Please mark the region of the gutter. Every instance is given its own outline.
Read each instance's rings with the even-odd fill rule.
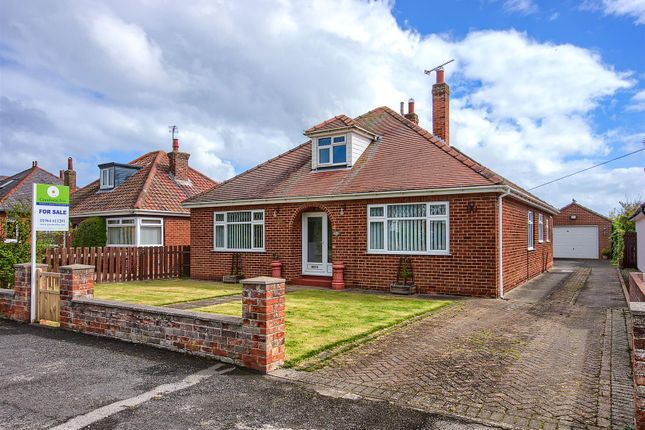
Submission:
[[[81,212],[69,214],[71,219],[77,218],[92,217],[96,216],[100,217],[111,216],[136,215],[153,216],[163,216],[184,217],[189,218],[191,214],[183,212],[155,211],[153,210],[127,209],[122,210],[107,211],[91,212]]]
[[[497,193],[506,191],[509,187],[505,185],[492,185],[494,186],[464,187],[433,189],[407,190],[397,191],[356,193],[335,195],[328,195],[293,197],[281,197],[265,199],[241,199],[200,203],[185,203],[181,205],[186,208],[203,208],[233,206],[241,206],[265,204],[294,203],[319,202],[322,201],[341,201],[367,199],[374,199],[404,197],[410,197],[434,195],[464,194],[485,193]]]
[[[506,191],[498,196],[498,225],[499,223],[498,235],[499,245],[498,243],[499,273],[499,295],[500,299],[504,299],[504,294],[503,261],[503,198],[507,196],[511,193],[511,189],[509,186]]]

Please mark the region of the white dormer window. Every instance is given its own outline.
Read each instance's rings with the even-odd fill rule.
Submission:
[[[318,149],[318,165],[322,167],[347,165],[347,143],[345,135],[338,136],[322,137],[317,139]]]
[[[100,189],[105,189],[114,188],[114,170],[113,166],[108,168],[104,168],[100,170]]]

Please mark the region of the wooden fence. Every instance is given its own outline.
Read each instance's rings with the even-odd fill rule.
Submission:
[[[636,232],[626,232],[624,235],[624,246],[623,257],[621,261],[621,268],[637,268],[637,247]]]
[[[83,264],[95,266],[95,282],[99,283],[114,282],[122,282],[144,280],[174,278],[190,275],[190,246],[160,246],[158,247],[119,247],[63,248],[47,248],[44,263],[48,265],[49,269],[57,273],[59,267],[71,264]]]

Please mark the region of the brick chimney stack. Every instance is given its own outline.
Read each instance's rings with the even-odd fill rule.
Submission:
[[[437,76],[436,81],[432,88],[433,120],[433,134],[442,139],[443,139],[446,144],[449,144],[449,108],[450,90],[448,84],[445,83],[444,78],[444,72],[443,68],[439,68],[436,72]]]
[[[191,154],[183,152],[179,152],[179,138],[173,138],[172,147],[172,151],[167,154],[169,158],[169,168],[170,172],[174,177],[178,181],[189,181],[188,168],[188,160]]]
[[[72,157],[68,157],[68,163],[67,170],[63,171],[63,184],[69,187],[70,194],[76,191],[76,173],[73,167],[73,161]]]
[[[420,123],[419,122],[419,118],[417,114],[414,111],[415,102],[413,98],[410,98],[408,102],[408,113],[403,116],[416,124]]]

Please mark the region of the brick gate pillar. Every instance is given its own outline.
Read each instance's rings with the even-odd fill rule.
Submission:
[[[244,366],[266,373],[273,371],[284,363],[285,355],[285,279],[266,277],[257,277],[249,279],[242,280],[243,288],[242,311],[243,329],[246,336],[245,343],[245,349],[242,355],[242,359]]]
[[[95,270],[94,266],[78,264],[63,266],[59,267],[60,279],[60,328],[71,328],[73,316],[71,305],[72,299],[93,299],[94,275]]]
[[[0,297],[0,312],[3,317],[14,320],[24,322],[30,322],[31,298],[31,263],[14,264],[15,275],[14,286],[13,290],[3,291]],[[37,269],[47,270],[47,265],[42,264],[36,264]]]

